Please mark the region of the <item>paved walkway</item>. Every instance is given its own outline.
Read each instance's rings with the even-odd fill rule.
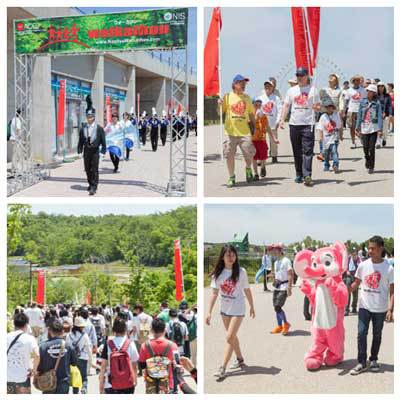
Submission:
[[[224,380],[219,382],[212,376],[220,364],[223,356],[224,338],[224,331],[219,313],[219,300],[212,317],[211,326],[205,326],[205,357],[204,361],[205,375],[205,393],[261,393],[267,394],[298,393],[366,393],[370,394],[381,393],[393,393],[394,383],[394,323],[385,323],[381,348],[379,354],[382,371],[378,373],[367,372],[357,376],[350,376],[349,371],[357,362],[357,315],[351,315],[345,318],[346,339],[345,344],[345,361],[335,368],[324,368],[315,372],[308,372],[305,368],[303,358],[311,344],[310,329],[310,322],[304,320],[302,313],[303,305],[303,297],[298,287],[294,288],[292,297],[289,297],[284,308],[292,327],[290,332],[286,337],[269,333],[276,323],[275,316],[272,305],[272,292],[263,292],[261,285],[251,285],[255,303],[256,318],[252,320],[247,315],[239,331],[239,337],[247,367],[242,370],[235,370]],[[207,308],[210,291],[207,287],[205,291],[205,299]],[[371,342],[371,327],[368,339],[369,347]]]
[[[106,197],[146,197],[165,196],[169,177],[169,163],[170,147],[168,142],[164,148],[160,144],[156,153],[151,150],[150,140],[140,151],[134,150],[129,161],[120,161],[120,173],[113,174],[113,165],[108,155],[99,165],[99,184],[96,196]],[[50,171],[50,178],[15,194],[13,197],[88,197],[86,176],[84,170],[82,158],[73,162],[61,164]],[[188,196],[196,196],[197,174],[197,138],[192,133],[188,140],[187,155],[187,190]]]
[[[360,142],[357,138],[358,149],[351,149],[350,132],[346,129],[344,134],[345,140],[339,145],[340,165],[341,173],[323,172],[323,164],[314,157],[313,170],[314,187],[310,188],[294,182],[295,173],[292,152],[287,123],[286,129],[278,132],[280,142],[279,149],[279,164],[272,164],[268,159],[267,166],[267,177],[251,184],[247,184],[245,180],[245,172],[243,159],[239,150],[236,160],[236,176],[237,186],[233,188],[227,188],[226,184],[228,177],[226,165],[220,162],[220,151],[219,126],[213,126],[205,127],[204,186],[205,196],[268,197],[278,196],[289,197],[312,197],[317,196],[330,197],[337,196],[384,197],[392,197],[394,172],[393,163],[393,135],[388,138],[387,147],[376,150],[376,169],[374,174],[369,175],[364,166],[364,157]],[[315,143],[315,151],[319,151],[318,143]]]

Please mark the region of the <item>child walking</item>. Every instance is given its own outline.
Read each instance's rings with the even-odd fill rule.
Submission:
[[[212,291],[209,304],[208,314],[206,318],[206,324],[210,326],[211,320],[211,315],[220,291],[221,294],[221,304],[220,313],[226,332],[226,342],[223,360],[222,364],[214,375],[220,379],[226,378],[226,369],[234,351],[236,356],[236,360],[231,367],[233,369],[244,367],[244,358],[241,351],[239,340],[237,335],[246,312],[245,297],[246,297],[250,307],[250,317],[254,319],[255,315],[252,293],[249,284],[247,274],[245,269],[240,267],[236,249],[231,245],[227,244],[222,247],[216,266],[214,270],[210,275],[212,279],[211,284]]]
[[[316,131],[319,133],[320,139],[323,145],[324,165],[324,171],[330,171],[330,161],[332,158],[333,164],[333,171],[338,174],[339,170],[339,156],[338,152],[339,140],[343,141],[343,131],[341,119],[334,103],[330,101],[326,106],[326,113],[322,114]]]
[[[271,142],[279,145],[279,142],[273,133],[270,127],[267,116],[261,109],[262,103],[261,98],[258,98],[253,101],[253,103],[255,110],[255,130],[252,136],[252,142],[256,150],[253,160],[254,181],[258,181],[260,179],[260,175],[258,173],[258,162],[262,163],[261,164],[261,169],[260,173],[262,178],[266,176],[266,161],[268,157],[268,152],[269,148],[266,139],[266,133],[268,132]]]

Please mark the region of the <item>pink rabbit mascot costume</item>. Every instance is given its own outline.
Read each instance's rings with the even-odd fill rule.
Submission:
[[[342,279],[342,275],[347,269],[348,256],[346,247],[343,243],[337,242],[332,246],[318,249],[314,252],[309,250],[303,250],[297,253],[294,262],[294,268],[297,275],[302,278],[301,291],[309,298],[312,308],[312,333],[313,345],[305,356],[306,369],[313,370],[320,368],[324,362],[326,366],[335,366],[343,360],[344,352],[344,313],[348,298],[348,290]]]

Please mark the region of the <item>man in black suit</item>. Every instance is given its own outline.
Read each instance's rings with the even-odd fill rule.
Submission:
[[[78,153],[79,154],[83,152],[84,166],[89,185],[88,187],[89,195],[94,195],[97,190],[99,176],[98,172],[99,160],[99,152],[106,154],[106,146],[105,133],[103,128],[95,122],[95,110],[93,109],[88,109],[86,113],[87,121],[82,127],[79,132]]]

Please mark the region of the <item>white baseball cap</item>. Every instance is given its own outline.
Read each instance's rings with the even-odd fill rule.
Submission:
[[[368,91],[370,91],[376,93],[378,92],[377,85],[373,84],[369,84],[366,89]]]

